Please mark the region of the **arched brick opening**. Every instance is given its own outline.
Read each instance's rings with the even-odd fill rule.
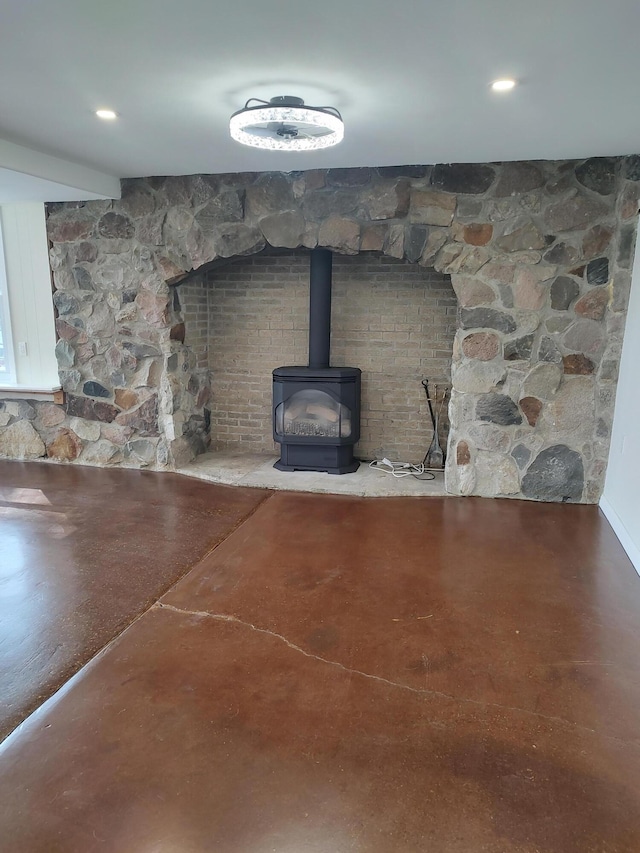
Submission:
[[[432,437],[431,419],[421,380],[427,379],[439,413],[441,445],[445,448],[449,431],[447,401],[450,390],[451,362],[456,323],[456,299],[449,276],[409,261],[371,251],[355,255],[335,254],[333,264],[332,332],[331,361],[332,366],[358,366],[362,371],[361,437],[355,452],[360,459],[388,458],[418,463],[423,459]],[[187,346],[195,353],[198,369],[211,371],[211,449],[250,453],[273,453],[275,448],[271,435],[271,372],[278,365],[307,363],[309,264],[309,250],[273,249],[211,265],[200,275],[190,277],[185,283],[176,285]]]

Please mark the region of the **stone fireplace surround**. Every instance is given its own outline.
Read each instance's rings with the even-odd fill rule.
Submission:
[[[544,500],[598,501],[603,486],[636,231],[640,182],[640,157],[594,158],[584,161],[471,164],[136,179],[124,181],[122,200],[50,204],[48,219],[58,336],[57,353],[66,404],[5,401],[0,412],[0,454],[16,458],[48,458],[87,464],[175,467],[205,448],[208,422],[209,376],[183,341],[185,329],[170,286],[217,258],[258,253],[266,245],[289,248],[322,246],[344,254],[376,250],[450,274],[460,307],[453,357],[447,490],[454,494],[522,497]]]

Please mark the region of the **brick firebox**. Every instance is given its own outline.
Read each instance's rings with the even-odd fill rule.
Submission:
[[[354,256],[334,255],[331,362],[333,366],[352,365],[362,368],[362,436],[355,453],[361,460],[385,456],[397,460],[420,462],[431,439],[430,419],[421,380],[426,377],[443,388],[449,387],[457,302],[449,276],[418,265],[371,252]],[[305,251],[284,251],[238,259],[178,286],[178,293],[186,325],[186,342],[197,354],[198,366],[212,371],[211,433],[213,449],[274,454],[271,419],[272,369],[280,364],[305,364],[307,359],[309,256]],[[442,442],[446,442],[448,427],[446,409],[443,405]]]

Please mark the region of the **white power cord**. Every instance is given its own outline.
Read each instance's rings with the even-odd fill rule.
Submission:
[[[418,479],[423,475],[429,475],[422,478],[429,480],[434,479],[434,474],[425,470],[424,462],[417,465],[399,462],[392,462],[385,457],[381,460],[373,460],[369,465],[370,468],[390,474],[396,478],[403,478],[409,476],[413,476]]]

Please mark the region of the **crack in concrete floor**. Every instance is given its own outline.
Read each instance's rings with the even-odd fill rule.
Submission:
[[[306,657],[341,670],[348,674],[357,676],[418,695],[426,697],[438,698],[485,708],[491,708],[528,715],[545,721],[558,723],[569,726],[577,730],[590,733],[640,750],[640,744],[632,740],[631,741],[604,733],[563,717],[543,714],[523,708],[478,700],[466,697],[458,697],[444,692],[414,687],[363,671],[347,667],[340,663],[314,654],[291,642],[281,634],[255,625],[232,615],[211,613],[207,611],[190,610],[176,607],[172,605],[156,602],[151,609],[167,610],[179,614],[235,624],[274,638],[278,640],[291,649]]]

